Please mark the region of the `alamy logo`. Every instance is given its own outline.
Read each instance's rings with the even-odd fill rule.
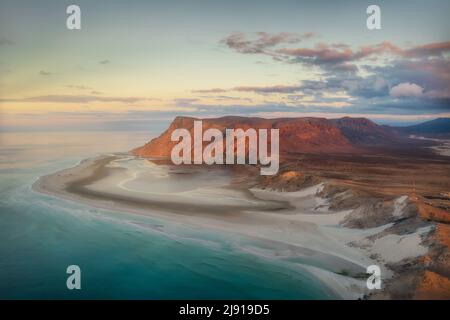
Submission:
[[[367,28],[370,30],[381,29],[381,10],[379,6],[377,5],[371,5],[367,7],[366,13],[369,15],[366,21]]]
[[[81,28],[81,10],[79,6],[77,5],[69,5],[66,10],[66,13],[70,16],[68,16],[66,21],[66,25],[69,30],[80,30]]]
[[[366,272],[367,274],[371,274],[368,278],[366,282],[367,288],[370,290],[377,289],[381,289],[381,270],[379,266],[377,265],[371,265],[367,267]]]
[[[279,168],[279,129],[270,129],[270,141],[268,141],[268,129],[259,129],[258,132],[254,129],[250,128],[244,131],[243,129],[225,129],[225,141],[221,130],[214,128],[210,128],[203,133],[203,128],[202,121],[194,121],[193,137],[188,129],[177,129],[172,132],[171,141],[178,142],[173,148],[171,152],[171,159],[174,164],[205,164],[209,165],[216,164],[258,164],[258,160],[261,167],[261,175],[273,175],[277,173]],[[208,143],[204,149],[203,147],[204,141]],[[268,153],[268,147],[270,144],[270,156]],[[245,156],[248,155],[248,162]]]
[[[80,290],[81,288],[81,270],[79,266],[75,265],[71,265],[67,267],[66,273],[71,275],[67,278],[66,285],[69,290],[77,289]]]

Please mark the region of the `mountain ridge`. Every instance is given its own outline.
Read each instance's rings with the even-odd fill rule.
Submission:
[[[392,148],[398,146],[405,146],[413,142],[408,138],[405,129],[401,129],[384,125],[379,125],[366,118],[358,118],[346,117],[335,119],[308,117],[286,118],[275,118],[271,119],[257,117],[227,116],[216,118],[201,118],[177,116],[163,133],[142,146],[131,151],[134,155],[145,157],[154,157],[169,158],[172,148],[178,143],[171,141],[171,134],[176,129],[183,128],[188,130],[193,136],[194,121],[202,121],[204,131],[210,128],[220,129],[223,133],[227,129],[241,129],[246,130],[250,128],[259,129],[279,129],[280,139],[280,156],[302,153],[357,153],[366,152],[371,148]]]
[[[439,117],[435,119],[424,122],[410,126],[405,127],[397,128],[398,130],[407,134],[421,135],[431,137],[437,137],[450,138],[450,118]]]

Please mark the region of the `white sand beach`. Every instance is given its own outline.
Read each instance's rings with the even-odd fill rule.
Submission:
[[[422,230],[404,237],[389,235],[370,240],[366,238],[379,233],[392,225],[369,229],[345,228],[339,224],[352,210],[329,212],[327,200],[316,195],[324,185],[318,185],[294,192],[282,192],[250,188],[236,183],[231,172],[227,168],[179,167],[157,164],[125,154],[111,154],[83,161],[77,166],[40,178],[32,187],[36,191],[101,208],[111,209],[134,214],[148,215],[199,228],[219,231],[230,235],[238,234],[254,240],[251,244],[242,245],[240,250],[269,259],[282,259],[289,262],[301,272],[309,272],[318,278],[337,295],[345,299],[355,299],[367,294],[365,273],[367,266],[375,264],[381,266],[383,279],[388,279],[393,274],[380,262],[392,262],[426,253],[427,248],[420,245],[420,234],[427,230]],[[403,198],[399,200],[392,214],[401,216]],[[350,243],[361,244],[354,247]]]

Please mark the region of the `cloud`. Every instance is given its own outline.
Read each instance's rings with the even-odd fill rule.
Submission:
[[[54,74],[51,72],[46,71],[42,70],[39,72],[39,75],[44,76],[50,76]]]
[[[428,44],[424,45],[416,46],[410,49],[404,50],[403,53],[404,56],[423,57],[434,57],[441,56],[446,53],[450,53],[450,41],[445,41],[447,42],[441,42]]]
[[[81,90],[91,90],[93,89],[87,86],[81,85],[66,85],[65,87],[67,88]]]
[[[209,94],[207,93],[223,93],[227,91],[227,90],[219,88],[213,88],[211,89],[196,90],[192,90],[192,93]]]
[[[192,98],[177,98],[179,99],[174,99],[174,102],[177,107],[191,107],[192,103],[196,102],[200,99]]]
[[[291,45],[297,43],[304,39],[308,39],[312,37],[311,33],[296,37],[291,34],[283,34],[270,35],[266,33],[258,33],[260,36],[255,39],[250,38],[250,36],[243,33],[234,33],[220,41],[232,49],[241,54],[251,54],[266,55],[272,57],[274,60],[289,63],[298,63],[313,66],[318,66],[324,71],[330,73],[342,72],[345,73],[354,73],[358,72],[358,68],[356,64],[362,61],[376,59],[382,55],[387,55],[392,58],[407,59],[416,59],[445,58],[446,54],[450,53],[450,41],[431,43],[403,48],[389,41],[385,41],[372,45],[367,45],[354,49],[350,45],[343,43],[328,44],[326,43],[318,43],[312,47],[296,47]]]
[[[303,63],[319,65],[339,65],[339,68],[346,71],[355,71],[356,66],[350,63],[370,56],[388,53],[397,55],[401,55],[406,53],[399,47],[387,41],[373,45],[363,46],[356,50],[352,49],[349,45],[342,43],[331,44],[319,43],[312,47],[296,47],[288,46],[313,37],[314,33],[306,33],[301,35],[286,33],[281,33],[272,35],[260,32],[255,39],[243,33],[234,33],[227,37],[222,39],[221,43],[238,52],[244,54],[259,54],[271,56],[276,60],[294,63]],[[413,48],[417,53],[421,50],[417,48]],[[289,45],[282,48],[279,48],[280,45]],[[414,54],[412,50],[409,54]]]
[[[317,112],[333,114],[338,113],[350,115],[360,113],[377,115],[381,114],[400,115],[417,115],[450,113],[449,100],[444,99],[437,101],[412,97],[411,99],[394,99],[390,96],[376,97],[368,99],[364,98],[351,100],[345,98],[323,97],[318,97],[312,100],[306,100],[302,96],[284,101],[269,101],[256,103],[249,105],[243,105],[239,103],[220,103],[214,102],[208,103],[186,100],[184,105],[179,104],[171,111],[167,109],[174,114],[181,115],[254,115],[260,113],[268,114],[282,112],[286,114],[296,114]]]
[[[219,101],[242,101],[250,102],[254,101],[250,98],[238,97],[230,96],[221,95],[213,97],[214,100]]]
[[[273,86],[243,86],[235,87],[230,90],[234,91],[247,92],[252,92],[260,94],[284,93],[294,93],[299,91],[302,89],[301,86],[280,85],[277,85]]]
[[[334,107],[341,107],[340,112],[356,113],[356,112],[396,114],[403,113],[422,113],[445,112],[450,111],[450,65],[445,58],[435,58],[430,60],[426,59],[413,61],[395,60],[389,65],[366,68],[369,75],[343,74],[344,73],[327,74],[319,80],[305,80],[293,85],[255,86],[243,86],[221,89],[221,91],[251,92],[263,95],[277,94],[277,102],[283,101],[289,104],[289,108],[302,108],[306,111],[314,110],[324,112],[332,112]],[[273,106],[277,105],[276,101],[267,103]],[[408,97],[408,99],[397,99],[401,97]]]
[[[1,38],[0,36],[0,46],[13,45],[14,45],[14,41],[11,40],[7,38],[2,36]]]
[[[105,65],[110,63],[110,60],[107,59],[99,61],[99,64]]]
[[[181,115],[205,118],[212,117],[220,117],[226,115],[238,115],[257,116],[267,118],[306,117],[338,118],[350,115],[339,111],[331,113],[316,111],[300,111],[295,109],[282,107],[278,110],[271,111],[270,107],[262,108],[247,109],[246,113],[234,113],[235,110],[230,110],[225,108],[213,109],[200,114],[196,111],[156,111],[130,110],[126,112],[100,111],[94,112],[58,112],[30,113],[22,113],[14,114],[12,119],[10,115],[4,115],[4,125],[0,126],[0,131],[47,131],[51,130],[58,131],[70,130],[85,131],[109,131],[114,130],[150,132],[156,135],[164,131],[173,119],[177,116]],[[407,115],[374,114],[361,112],[352,114],[355,117],[365,117],[374,120],[379,123],[389,121],[389,123],[402,122],[408,123],[429,120],[439,117],[450,117],[450,113],[414,115],[409,114]],[[144,141],[147,137],[143,136]]]
[[[423,88],[413,83],[401,83],[391,88],[390,93],[391,96],[396,97],[418,97],[422,96],[423,92]]]
[[[89,91],[91,95],[101,95],[102,93],[102,92],[95,90],[91,87],[83,85],[67,85],[64,87],[71,89],[73,89],[83,91]]]
[[[400,48],[389,42],[382,42],[378,44],[360,47],[359,49],[355,50],[348,45],[342,43],[334,44],[319,43],[312,48],[285,48],[279,49],[274,53],[277,57],[277,59],[291,63],[299,63],[318,66],[329,72],[338,72],[355,73],[359,70],[355,63],[364,59],[367,59],[373,56],[378,56],[384,54],[388,54],[395,55],[402,54],[402,50]]]
[[[355,108],[363,109],[369,112],[413,112],[450,111],[450,41],[439,42],[417,45],[401,46],[388,41],[384,41],[355,48],[345,43],[317,43],[312,46],[299,46],[298,42],[276,41],[263,45],[264,41],[258,41],[243,33],[236,33],[221,41],[231,49],[239,53],[270,56],[276,61],[291,64],[299,64],[309,67],[314,67],[315,72],[319,71],[320,80],[310,80],[302,81],[299,85],[287,86],[282,85],[265,87],[243,86],[230,89],[238,91],[253,92],[265,95],[272,93],[287,94],[284,98],[300,105],[305,99],[300,94],[314,97],[316,106],[327,103],[324,99],[325,96],[332,96],[342,92],[347,95],[348,111],[355,112]],[[295,98],[289,100],[289,95]]]
[[[214,89],[218,92],[228,92],[232,91],[243,92],[250,92],[263,95],[274,94],[300,94],[320,95],[326,92],[347,91],[355,95],[367,97],[380,96],[388,95],[388,84],[387,80],[379,76],[370,76],[366,78],[357,76],[345,77],[333,76],[335,77],[329,77],[321,81],[315,80],[305,80],[297,85],[284,85],[262,86],[240,86],[227,89]],[[210,90],[204,90],[208,92]]]
[[[272,86],[239,86],[231,88],[226,89],[222,88],[218,88],[201,90],[197,90],[191,91],[194,93],[223,93],[232,91],[243,92],[251,92],[259,94],[287,93],[294,93],[299,91],[303,88],[298,85],[276,85]]]
[[[247,35],[243,33],[234,33],[223,39],[220,42],[240,53],[247,54],[257,54],[255,53],[269,54],[268,50],[281,44],[292,44],[300,42],[303,40],[309,39],[314,36],[314,33],[309,32],[309,33],[300,34],[283,32],[281,33],[272,34],[265,32],[258,32],[251,35]]]
[[[16,99],[0,99],[0,102],[35,102],[58,103],[79,103],[102,102],[110,102],[133,103],[143,101],[149,101],[154,99],[143,97],[122,97],[108,96],[86,95],[43,95],[41,96],[36,96],[24,98]]]
[[[447,57],[429,59],[425,58],[421,59],[392,61],[391,65],[368,68],[368,72],[379,74],[381,74],[394,85],[405,83],[414,83],[423,88],[424,89],[423,96],[431,99],[450,98],[450,62]]]
[[[446,53],[450,52],[450,41],[426,44],[403,49],[403,48],[388,41],[385,41],[374,45],[363,46],[356,50],[352,50],[349,46],[344,44],[334,45],[320,44],[316,45],[316,56],[319,62],[344,62],[355,61],[374,56],[384,54],[388,54],[399,57],[412,57],[421,58],[426,57],[428,58],[441,56]],[[301,55],[302,49],[297,49],[299,55]],[[291,53],[292,55],[296,55],[295,49]],[[289,54],[289,51],[285,52]]]

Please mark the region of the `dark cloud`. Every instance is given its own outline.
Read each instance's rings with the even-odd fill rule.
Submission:
[[[302,40],[309,39],[315,35],[311,33],[300,34],[283,32],[283,33],[272,34],[265,32],[259,32],[249,35],[242,33],[234,33],[222,40],[222,43],[240,53],[247,54],[270,54],[272,48],[282,44],[292,44],[301,42]]]
[[[278,85],[277,85],[275,86],[266,86],[262,87],[254,86],[241,86],[232,88],[231,90],[235,91],[246,92],[252,92],[260,94],[284,93],[293,93],[297,92],[301,90],[301,86]]]
[[[367,71],[382,75],[393,85],[396,85],[402,83],[412,83],[424,88],[424,94],[429,98],[446,98],[450,97],[450,62],[448,58],[441,58],[425,59],[415,60],[414,61],[404,60],[397,60],[386,66],[371,67],[367,67]]]
[[[390,98],[373,99],[369,105],[366,101],[361,102],[350,109],[343,111],[352,112],[358,111],[376,114],[408,114],[413,115],[446,113],[450,111],[450,99],[436,99],[418,98],[410,97],[412,98],[398,99],[388,99]]]
[[[303,82],[301,87],[302,91],[308,94],[316,95],[317,93],[326,92],[335,92],[346,91],[350,96],[369,98],[389,95],[389,83],[384,77],[376,75],[372,75],[364,78],[356,75],[347,76],[343,75],[337,75],[326,78],[322,81],[317,81],[311,80]]]
[[[385,95],[388,93],[386,81],[382,78],[372,76],[367,78],[364,78],[356,76],[333,76],[323,80],[324,81],[311,80],[307,80],[298,85],[285,85],[263,86],[240,86],[229,89],[220,89],[220,92],[230,91],[245,92],[250,92],[263,95],[274,94],[299,94],[320,95],[326,91],[334,92],[339,91],[347,91],[353,94],[367,97]]]
[[[450,101],[443,100],[438,102],[429,100],[407,99],[391,99],[387,97],[375,97],[377,98],[357,100],[350,106],[341,107],[340,108],[317,104],[321,102],[330,102],[340,100],[345,101],[345,99],[323,98],[314,103],[300,102],[293,104],[294,100],[290,100],[290,104],[280,102],[276,103],[270,102],[245,106],[238,104],[207,104],[195,102],[184,104],[185,110],[167,111],[163,112],[164,115],[169,116],[183,115],[188,116],[211,116],[234,115],[244,115],[249,116],[263,114],[279,113],[297,115],[303,113],[324,113],[331,114],[335,113],[344,114],[368,114],[381,115],[385,114],[398,115],[412,115],[435,114],[445,113],[449,111],[448,104]]]
[[[324,102],[324,93],[346,92],[350,97],[349,101],[353,107],[339,109],[355,112],[364,110],[372,112],[435,112],[450,111],[450,41],[403,47],[387,41],[371,45],[362,46],[355,49],[344,43],[329,44],[325,43],[319,43],[311,47],[292,46],[297,42],[279,41],[274,40],[263,46],[264,41],[249,40],[245,33],[233,34],[222,41],[232,49],[240,53],[271,56],[278,61],[294,64],[298,63],[306,66],[318,68],[321,73],[321,81],[309,80],[295,86],[287,86],[257,87],[245,86],[231,89],[239,91],[249,91],[262,94],[279,93],[286,93],[289,101],[301,101],[299,94],[313,95],[318,102]],[[385,58],[382,65],[374,66],[372,62],[377,60],[381,55]],[[361,70],[366,71],[362,76]]]
[[[99,61],[99,64],[105,65],[110,63],[110,60],[107,59]]]
[[[331,114],[335,113],[344,114],[368,114],[381,115],[385,114],[398,115],[413,115],[434,114],[447,113],[449,110],[450,99],[442,99],[433,101],[429,99],[392,99],[388,96],[380,97],[356,99],[352,105],[338,108],[317,104],[323,102],[347,101],[345,98],[320,98],[312,103],[301,101],[302,96],[298,96],[296,101],[296,95],[288,95],[289,99],[289,104],[282,102],[269,102],[251,105],[231,104],[211,104],[199,103],[198,101],[188,102],[183,106],[186,110],[166,111],[158,114],[170,117],[178,115],[195,116],[212,116],[235,115],[244,115],[249,116],[261,114],[280,113],[297,115],[301,113],[324,113]]]
[[[276,85],[272,86],[240,86],[232,88],[226,89],[222,88],[218,88],[192,91],[194,93],[223,93],[232,91],[243,92],[249,92],[261,94],[287,93],[294,93],[300,91],[303,87],[296,85]]]

